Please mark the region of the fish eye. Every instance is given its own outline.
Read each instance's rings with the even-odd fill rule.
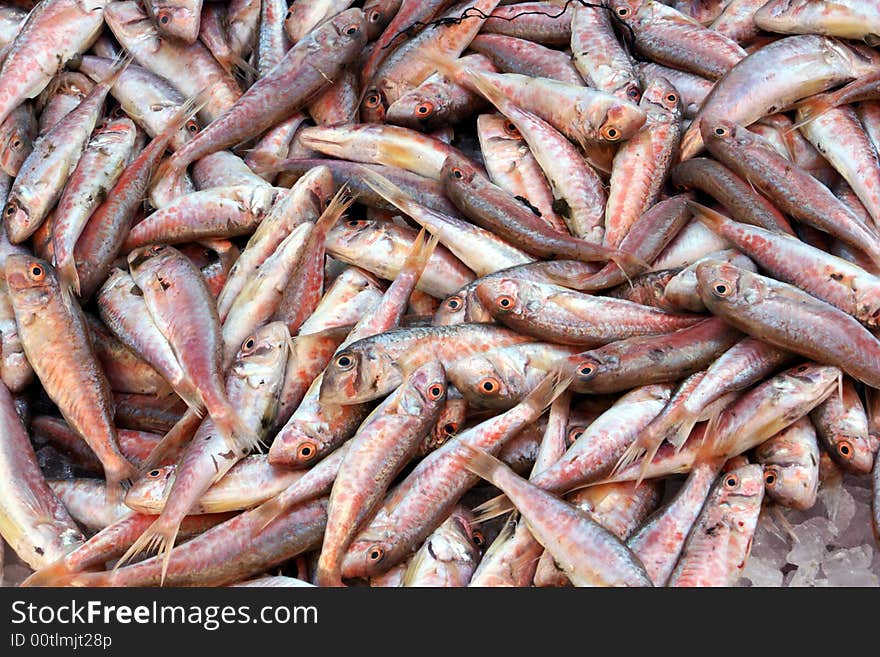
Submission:
[[[721,126],[719,126],[714,129],[714,134],[719,137],[723,137],[727,135],[728,133],[727,129]]]
[[[479,382],[478,387],[481,393],[488,394],[494,394],[500,391],[501,385],[500,381],[494,377],[486,377]]]
[[[616,11],[617,16],[621,18],[625,18],[629,16],[632,11],[630,7],[619,7]]]
[[[373,109],[378,107],[381,103],[381,96],[377,91],[373,91],[368,93],[365,99],[365,107],[369,109]]]
[[[171,20],[171,15],[169,11],[164,10],[160,10],[157,14],[157,18],[160,24],[167,25]]]
[[[317,455],[317,448],[315,444],[309,440],[299,445],[297,449],[297,457],[303,461],[309,461]]]
[[[446,308],[449,310],[454,312],[460,310],[463,306],[461,298],[457,296],[453,296],[446,300]]]
[[[379,545],[372,545],[367,551],[367,557],[369,561],[373,563],[377,563],[381,562],[385,555],[385,551],[383,547]]]
[[[778,475],[774,469],[768,469],[764,474],[764,481],[766,486],[771,487],[775,486],[778,481]]]
[[[154,469],[147,473],[147,477],[150,478],[154,479],[159,477],[162,471],[158,469]]]
[[[594,363],[587,361],[580,364],[577,369],[578,374],[583,377],[589,377],[596,373],[596,367]]]
[[[41,265],[37,264],[32,264],[29,270],[30,275],[33,280],[39,281],[43,279],[45,275],[44,269]]]
[[[347,354],[342,354],[335,359],[335,364],[339,369],[344,371],[350,369],[354,366],[355,362],[351,356]]]
[[[438,383],[436,383],[431,385],[428,389],[428,395],[431,400],[435,401],[441,398],[445,392],[445,386]]]
[[[634,84],[632,84],[627,87],[626,93],[627,97],[633,101],[637,102],[640,98],[641,95],[639,87]]]
[[[675,105],[678,101],[678,96],[674,93],[668,93],[665,98],[667,102],[671,105]]]
[[[8,202],[5,209],[4,213],[6,217],[11,217],[15,214],[18,209],[18,205],[16,201],[13,200]]]
[[[360,30],[358,24],[351,24],[343,30],[346,35],[353,36],[359,33]]]
[[[252,336],[246,339],[243,344],[243,351],[248,352],[254,348],[255,344],[255,338]]]
[[[422,118],[426,118],[433,114],[434,109],[434,105],[430,102],[427,101],[420,104],[416,107],[416,114]]]
[[[520,138],[521,134],[515,125],[511,121],[507,121],[504,125],[504,131],[509,135],[516,138]]]
[[[729,474],[725,475],[724,482],[724,487],[729,490],[734,490],[738,487],[739,483],[739,477],[735,474]]]
[[[621,135],[619,130],[612,126],[602,128],[601,133],[603,137],[607,140],[611,141],[615,141],[619,139]]]
[[[451,422],[444,425],[442,429],[443,433],[449,436],[453,435],[457,432],[458,427],[456,423]]]
[[[462,179],[464,178],[464,174],[462,170],[460,168],[456,167],[457,168],[453,168],[451,172],[454,178],[458,179]]]
[[[186,123],[185,128],[189,133],[193,134],[199,131],[199,126],[196,121],[192,119]]]
[[[383,13],[378,10],[373,10],[368,17],[368,20],[372,23],[377,23],[381,21],[383,17]]]
[[[583,436],[584,430],[582,427],[573,427],[569,432],[567,438],[567,446],[569,447],[579,439]]]
[[[837,451],[839,455],[843,458],[848,460],[853,458],[855,451],[853,446],[851,442],[847,440],[842,440],[837,446]]]
[[[712,290],[715,295],[719,297],[728,297],[732,292],[732,287],[723,281],[719,281],[712,284]]]
[[[499,310],[506,311],[510,310],[515,306],[515,301],[513,297],[509,295],[500,295],[496,300],[496,305]]]
[[[485,543],[485,538],[483,533],[477,529],[472,532],[472,540],[474,544],[478,547],[482,547]]]
[[[20,149],[22,145],[22,141],[18,138],[17,138],[12,141],[11,146],[14,150],[16,150]]]

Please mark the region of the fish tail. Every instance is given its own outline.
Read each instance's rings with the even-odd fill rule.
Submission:
[[[473,509],[475,523],[482,523],[515,510],[515,508],[506,495],[500,495],[487,501]]]
[[[715,233],[719,233],[722,225],[727,218],[723,215],[699,203],[687,200],[686,205],[694,217]]]
[[[417,236],[401,269],[401,273],[406,272],[411,272],[417,279],[420,278],[440,239],[435,235],[429,235],[424,227],[422,228]]]
[[[233,51],[230,51],[229,55],[225,58],[224,67],[229,73],[234,75],[239,79],[244,81],[256,79],[259,75],[257,69],[249,62]]]
[[[496,484],[500,472],[509,469],[504,463],[490,454],[464,442],[460,442],[460,446],[465,452],[465,467],[470,471],[493,484]]]
[[[326,234],[355,201],[355,197],[350,195],[350,190],[347,184],[341,186],[315,224],[315,230],[320,234]]]
[[[117,57],[112,63],[110,72],[98,83],[109,88],[115,84],[123,73],[133,61],[133,55],[126,53]]]
[[[793,131],[815,120],[834,108],[837,104],[833,94],[820,94],[807,99],[793,105],[797,110],[796,121],[787,132]]]
[[[34,572],[21,583],[20,587],[52,587],[59,586],[72,575],[74,574],[65,558],[62,558]]]
[[[258,525],[258,532],[261,532],[279,517],[283,512],[287,510],[288,506],[282,498],[282,494],[279,494],[263,503],[252,512]]]
[[[56,263],[56,267],[60,280],[61,284],[66,287],[78,297],[82,296],[80,282],[75,260],[72,254],[66,253],[62,259]],[[59,252],[56,248],[56,254]]]
[[[116,505],[122,502],[126,491],[130,484],[138,475],[138,469],[123,457],[121,463],[115,465],[109,468],[105,466],[106,484],[106,500],[108,504]]]
[[[137,538],[123,555],[118,559],[113,568],[114,571],[120,568],[142,553],[150,553],[154,551],[156,546],[162,538],[163,535],[161,526],[164,521],[161,515]]]
[[[322,549],[319,558],[315,574],[315,582],[318,587],[339,587],[344,586],[342,579],[341,568],[341,564],[337,554],[334,554],[327,550],[325,545]]]
[[[405,212],[411,207],[412,201],[411,197],[392,182],[380,174],[365,167],[359,167],[365,183],[376,193],[380,195],[384,200]]]
[[[210,416],[220,434],[224,437],[228,445],[238,453],[243,454],[249,453],[255,450],[259,450],[262,442],[262,437],[258,432],[254,431],[247,426],[232,406],[226,405],[221,412]]]
[[[565,375],[561,372],[557,371],[549,373],[523,400],[522,403],[527,405],[539,414],[548,408],[569,386],[571,382],[571,377]]]

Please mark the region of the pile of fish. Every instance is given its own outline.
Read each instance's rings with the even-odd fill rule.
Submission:
[[[715,586],[781,584],[784,562],[748,562],[755,537],[812,523],[811,509],[830,510],[830,482],[857,482],[861,538],[880,527],[880,145],[880,5],[858,0],[609,0],[510,3],[497,0],[230,0],[24,0],[0,6],[0,209],[0,535],[31,572],[24,586],[342,586]],[[835,561],[809,553],[833,586],[842,559],[869,565],[875,548],[860,544]]]

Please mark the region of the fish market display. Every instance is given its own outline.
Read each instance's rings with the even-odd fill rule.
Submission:
[[[6,586],[645,587],[880,586],[880,3],[851,0],[549,0],[346,0],[18,0],[0,5],[0,582]]]

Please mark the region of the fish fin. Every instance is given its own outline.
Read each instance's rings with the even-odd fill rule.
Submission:
[[[610,261],[614,263],[620,270],[631,287],[633,287],[632,281],[630,277],[630,271],[637,273],[650,269],[650,264],[633,254],[624,251],[609,249],[607,256]]]
[[[500,470],[509,469],[509,467],[501,461],[490,454],[465,442],[460,442],[460,448],[464,450],[465,463],[464,464],[467,469],[485,479],[491,483],[495,484],[497,475]]]
[[[160,516],[132,545],[113,567],[114,571],[135,557],[143,552],[155,552],[157,558],[161,559],[162,564],[161,571],[160,586],[164,585],[171,556],[179,529],[179,522],[168,528],[164,519]]]
[[[81,287],[78,272],[73,254],[69,254],[64,260],[56,264],[56,269],[58,273],[62,287],[66,287],[79,298],[81,295]]]
[[[820,94],[796,103],[792,106],[797,109],[796,120],[792,127],[786,131],[789,132],[798,129],[819,118],[836,106],[836,100],[832,94]]]
[[[139,473],[141,477],[147,472],[155,468],[167,457],[172,455],[186,442],[191,439],[198,425],[194,423],[197,419],[201,424],[201,418],[189,411],[173,426],[152,450],[140,467]]]
[[[412,272],[416,277],[416,285],[436,247],[439,242],[439,238],[435,235],[429,235],[424,227],[422,228],[413,243],[400,272]]]
[[[268,500],[252,511],[252,513],[258,524],[258,533],[263,531],[283,513],[287,510],[288,506],[282,498],[283,493]]]
[[[521,403],[533,408],[536,412],[541,413],[545,410],[568,388],[572,381],[571,377],[567,376],[560,372],[556,371],[550,373],[525,397]]]
[[[724,215],[714,210],[694,201],[686,200],[686,206],[694,217],[714,232],[718,233],[723,223],[729,219]]]
[[[510,512],[515,511],[515,508],[506,495],[499,495],[481,504],[473,509],[475,523],[482,523]]]
[[[386,201],[405,213],[410,214],[409,210],[412,206],[413,202],[412,198],[392,182],[380,174],[365,167],[360,167],[365,183],[376,193]]]
[[[232,406],[226,406],[219,417],[211,416],[212,421],[220,434],[225,440],[227,445],[238,454],[246,454],[258,450],[263,439],[262,435],[248,427]]]
[[[131,483],[138,475],[138,469],[128,461],[121,457],[122,461],[117,466],[111,469],[105,466],[106,487],[105,492],[106,502],[114,506],[122,502],[124,498],[125,494]]]
[[[54,587],[59,586],[71,576],[76,573],[71,570],[66,558],[62,557],[54,562],[34,572],[19,585],[22,587]]]
[[[236,53],[232,51],[228,58],[230,66],[227,70],[229,73],[234,75],[240,80],[245,82],[259,77],[259,73],[256,67]]]
[[[333,197],[328,205],[315,224],[314,231],[319,235],[326,235],[357,198],[350,195],[350,190],[347,184],[343,184]]]
[[[120,55],[113,61],[110,72],[97,84],[105,85],[108,87],[112,87],[118,80],[121,75],[133,61],[133,56],[128,53]]]

